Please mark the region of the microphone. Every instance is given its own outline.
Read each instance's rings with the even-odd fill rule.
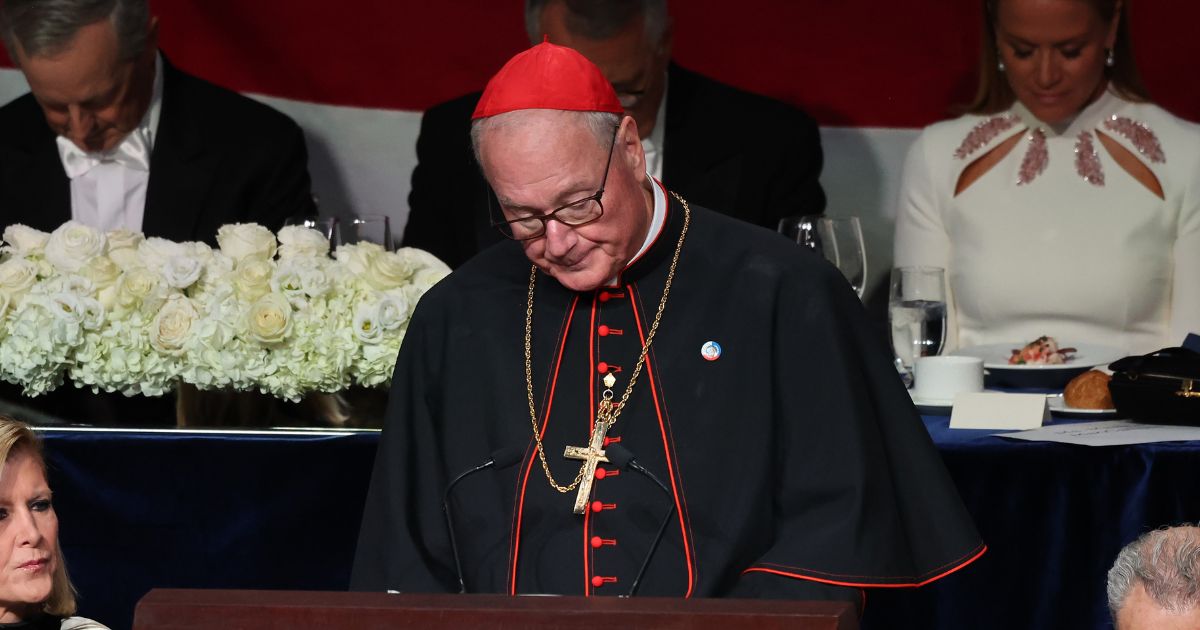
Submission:
[[[674,495],[660,479],[650,471],[637,462],[633,453],[619,443],[612,443],[605,448],[605,454],[611,464],[620,469],[630,469],[648,478],[660,488],[670,501],[670,507],[662,521],[652,544],[626,597],[633,597],[636,593],[642,578],[648,568],[650,562],[660,543],[671,518],[675,511]]]
[[[520,447],[511,446],[495,450],[488,460],[461,473],[448,484],[443,497],[443,511],[447,526],[459,587],[459,593],[466,593],[465,581],[455,534],[450,505],[450,496],[455,486],[469,476],[489,468],[494,468],[498,471],[505,469],[516,464],[523,458],[524,448]]]

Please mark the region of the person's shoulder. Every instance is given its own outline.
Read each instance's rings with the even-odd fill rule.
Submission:
[[[689,251],[710,267],[713,273],[735,271],[739,282],[765,281],[771,285],[797,275],[808,276],[822,273],[823,261],[811,251],[798,245],[777,232],[720,213],[703,207],[692,205],[691,211],[697,246]]]
[[[263,134],[298,130],[297,124],[289,116],[266,104],[171,66],[164,74],[164,100],[172,97],[187,101],[188,111],[195,116],[203,116],[218,123],[223,128],[234,128],[239,133]]]
[[[39,126],[45,127],[43,114],[31,92],[16,98],[0,107],[0,144],[13,145],[26,141]]]
[[[423,115],[427,118],[458,120],[465,120],[469,122],[483,92],[477,91],[445,101],[436,104],[426,109]]]
[[[816,125],[814,120],[800,108],[780,100],[741,89],[672,63],[668,71],[668,112],[674,103],[693,108],[707,112],[721,112],[737,120],[740,125],[774,126],[787,121],[795,123]]]
[[[87,618],[74,616],[62,620],[60,630],[110,630],[107,626],[93,620]]]
[[[506,240],[485,249],[465,262],[427,292],[422,298],[422,306],[428,301],[432,309],[453,312],[471,308],[471,304],[481,304],[495,299],[498,295],[515,290],[525,291],[531,262],[525,256],[519,244],[513,241]]]

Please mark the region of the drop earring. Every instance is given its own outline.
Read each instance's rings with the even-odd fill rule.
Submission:
[[[1106,67],[1112,68],[1115,64],[1115,56],[1113,48],[1108,48],[1107,55],[1105,61]]]
[[[1006,72],[1006,66],[1002,58],[997,55],[997,68],[1000,73]]]

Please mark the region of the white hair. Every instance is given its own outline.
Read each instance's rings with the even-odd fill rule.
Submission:
[[[1108,573],[1107,584],[1107,596],[1109,609],[1115,623],[1118,613],[1135,587],[1140,583],[1148,595],[1159,606],[1170,613],[1182,613],[1200,607],[1200,528],[1193,525],[1159,529],[1145,533],[1122,549]]]
[[[564,116],[564,124],[583,124],[589,129],[600,146],[606,147],[613,137],[614,131],[621,123],[622,115],[606,112],[586,112],[555,110],[518,110],[475,120],[471,127],[471,139],[476,161],[481,163],[480,156],[482,138],[487,131],[527,123],[531,112],[539,112],[556,111]]]

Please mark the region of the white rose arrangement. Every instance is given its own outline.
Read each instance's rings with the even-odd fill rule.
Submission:
[[[183,381],[203,389],[255,390],[293,401],[310,392],[336,392],[354,384],[372,387],[390,384],[394,362],[415,305],[425,291],[450,272],[446,265],[428,253],[410,248],[391,253],[374,244],[342,245],[331,258],[329,241],[318,231],[298,226],[285,227],[277,235],[256,224],[223,225],[217,233],[218,250],[198,242],[178,243],[123,230],[105,233],[72,221],[49,234],[20,225],[6,227],[0,249],[0,378],[23,387],[28,396],[49,392],[70,377],[76,386],[131,395],[162,395]]]

